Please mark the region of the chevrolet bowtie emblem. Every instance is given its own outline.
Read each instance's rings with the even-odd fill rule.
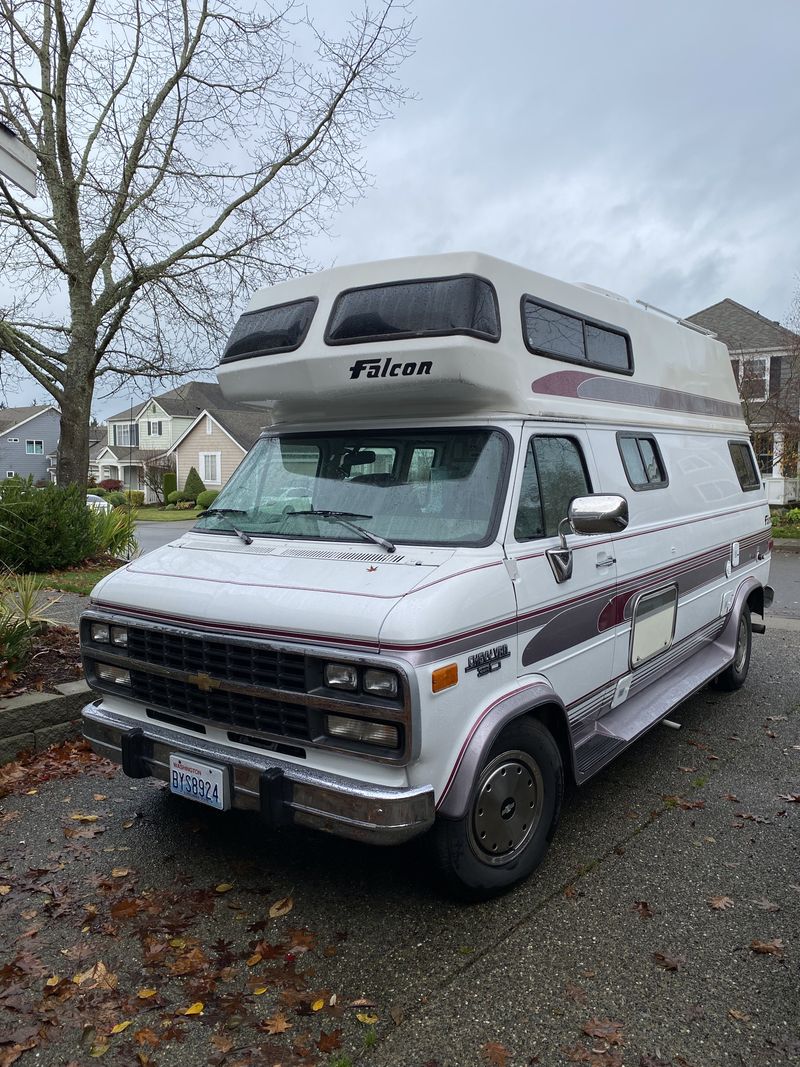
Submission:
[[[197,686],[201,691],[206,692],[211,690],[220,688],[221,682],[212,678],[208,674],[202,673],[191,675],[187,678],[188,682]]]

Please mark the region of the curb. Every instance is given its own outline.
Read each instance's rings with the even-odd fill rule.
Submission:
[[[774,539],[773,544],[773,552],[790,553],[800,553],[800,539],[794,538],[788,538],[784,539]]]
[[[96,695],[84,679],[55,685],[56,694],[31,693],[8,699],[0,699],[0,765],[15,759],[25,750],[40,751],[55,743],[80,734],[81,709]]]

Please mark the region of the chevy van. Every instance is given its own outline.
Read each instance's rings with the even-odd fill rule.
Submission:
[[[460,891],[477,896],[502,891],[538,866],[558,823],[565,784],[581,785],[701,687],[739,688],[747,678],[753,632],[763,632],[771,549],[770,517],[725,345],[692,324],[594,287],[568,284],[477,253],[412,258],[333,269],[261,290],[238,321],[218,366],[225,396],[264,409],[264,434],[190,533],[112,573],[97,585],[80,626],[86,674],[102,697],[84,709],[84,736],[132,777],[156,776],[176,793],[212,807],[256,810],[270,824],[294,824],[386,845],[428,833],[439,869]]]

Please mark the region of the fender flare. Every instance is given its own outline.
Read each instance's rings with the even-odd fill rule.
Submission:
[[[483,765],[486,755],[500,732],[508,723],[525,715],[544,705],[555,706],[563,717],[568,730],[567,716],[564,704],[546,680],[538,677],[522,685],[518,689],[497,699],[484,710],[473,725],[463,744],[447,782],[437,803],[437,815],[452,819],[462,818],[468,809],[479,768]]]
[[[739,621],[744,607],[754,592],[760,593],[762,608],[764,601],[764,586],[753,576],[748,576],[741,583],[737,589],[728,619],[715,644],[727,653],[726,665],[732,663],[735,657]]]

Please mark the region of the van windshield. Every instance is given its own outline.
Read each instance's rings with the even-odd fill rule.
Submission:
[[[393,542],[455,546],[487,544],[495,536],[507,475],[510,446],[508,436],[497,429],[464,427],[451,429],[341,432],[275,435],[260,439],[213,503],[209,514],[197,520],[196,531],[231,535],[234,527],[248,535],[321,540],[360,540],[359,534],[323,517],[337,513],[372,534]]]

